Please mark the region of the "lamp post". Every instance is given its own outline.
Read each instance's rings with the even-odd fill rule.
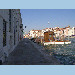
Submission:
[[[25,36],[26,32],[23,32],[24,36],[25,39]],[[26,25],[25,28],[27,27]]]

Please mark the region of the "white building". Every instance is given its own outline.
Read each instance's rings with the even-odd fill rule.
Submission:
[[[19,9],[0,9],[0,61],[1,59],[3,63],[4,62],[6,58],[4,58],[9,56],[9,55],[14,49],[18,44],[20,40],[21,41],[23,38],[23,28],[21,14]]]
[[[71,26],[68,26],[64,28],[54,27],[56,28],[47,28],[40,30],[32,30],[30,31],[30,35],[28,36],[32,37],[32,38],[41,36],[44,37],[44,32],[51,31],[53,31],[55,33],[55,37],[62,39],[60,38],[64,37],[65,39],[66,36],[70,36],[75,35],[75,27],[71,28],[69,27]]]
[[[75,27],[71,28],[68,28],[64,29],[64,35],[66,36],[70,36],[75,35]]]
[[[75,28],[73,27],[74,28],[70,28],[68,32],[69,37],[70,36],[75,35]]]
[[[30,33],[30,37],[35,38],[41,36],[42,33],[41,30],[31,30]]]

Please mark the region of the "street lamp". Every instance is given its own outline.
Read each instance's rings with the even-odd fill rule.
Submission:
[[[27,27],[26,25],[25,28]]]

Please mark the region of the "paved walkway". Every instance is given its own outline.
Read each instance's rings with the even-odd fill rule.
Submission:
[[[8,58],[8,62],[3,63],[6,65],[47,65],[51,64],[50,65],[54,63],[51,61],[49,61],[45,58],[44,57],[41,53],[41,52],[38,51],[37,48],[35,48],[31,42],[30,43],[29,39],[24,39],[24,40],[19,43],[19,44],[15,49],[9,56]]]

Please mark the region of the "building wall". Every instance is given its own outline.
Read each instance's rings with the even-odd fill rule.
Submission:
[[[23,38],[23,34],[22,30],[23,32],[23,27],[22,23],[21,14],[19,9],[0,9],[0,61],[1,59],[3,63],[5,60],[5,56],[7,56],[8,58],[9,55],[14,49]],[[6,46],[3,46],[3,20],[7,21],[6,22]],[[11,13],[8,12],[12,11],[11,12]],[[22,26],[21,28],[19,27]],[[21,40],[20,38],[21,35]],[[11,15],[11,16],[10,17],[10,15]],[[10,19],[10,20],[9,21],[9,19]]]
[[[0,45],[1,50],[0,48],[1,52],[0,51],[1,56],[0,58],[2,59],[0,60],[4,60],[5,55],[4,57],[5,53],[6,53],[7,57],[8,55],[9,43],[8,44],[9,38],[9,31],[8,33],[9,25],[9,21],[8,17],[9,19],[8,14],[9,14],[8,9],[6,10],[2,9],[4,10],[0,10],[0,25],[1,29],[0,27],[1,31],[0,29],[1,34],[0,35],[1,39],[0,40],[1,40]],[[3,47],[3,18],[6,22],[6,46]]]
[[[44,37],[44,32],[51,31],[53,31],[54,32],[56,37],[60,39],[64,36],[64,37],[69,36],[75,35],[75,27],[71,28],[70,27],[69,25],[68,27],[62,28],[57,27],[53,28],[50,28],[42,29],[41,32],[38,32],[38,30],[31,30],[30,32],[30,36],[33,37],[33,38],[39,36],[37,37],[41,36]]]
[[[64,31],[64,35],[66,36],[70,36],[75,35],[74,31],[75,32],[74,26],[73,28],[66,28]]]
[[[31,30],[29,34],[31,35],[29,36],[33,38],[40,37],[42,35],[42,31],[40,30]]]

